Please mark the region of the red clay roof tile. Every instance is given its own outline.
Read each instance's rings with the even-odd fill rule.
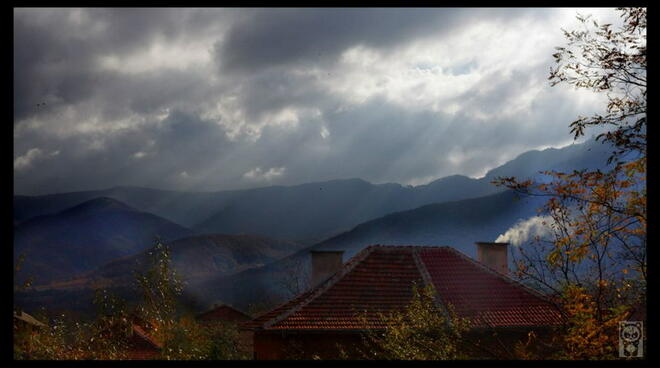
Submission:
[[[384,328],[378,314],[402,309],[411,301],[413,284],[433,283],[443,304],[451,303],[459,316],[471,318],[474,326],[512,327],[554,325],[560,323],[560,316],[554,307],[540,294],[490,269],[449,247],[407,246],[370,246],[355,256],[335,275],[317,287],[304,293],[275,309],[242,325],[248,328],[271,330],[360,330],[370,328]],[[367,318],[362,320],[359,315]]]
[[[145,332],[143,328],[135,324],[133,324],[132,328],[135,335],[133,336],[136,336],[143,341],[147,343],[151,346],[156,349],[161,349],[163,345],[152,336]]]
[[[472,318],[474,325],[495,327],[512,326],[539,326],[556,324],[560,322],[560,315],[556,308],[543,296],[506,276],[498,273],[464,255],[452,248],[447,247],[430,250],[420,250],[420,256],[443,303],[453,305],[454,309],[459,316]]]

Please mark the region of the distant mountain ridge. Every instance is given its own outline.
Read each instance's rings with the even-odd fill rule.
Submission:
[[[541,151],[537,150],[528,151],[519,155],[515,159],[508,162],[487,172],[485,179],[492,180],[498,177],[528,177],[535,176],[539,170],[571,171],[577,169],[589,169],[602,168],[606,166],[606,161],[612,150],[611,146],[594,140],[590,140],[581,144],[571,144],[562,148],[548,148]]]
[[[116,187],[105,190],[56,194],[41,196],[14,196],[14,223],[18,224],[34,216],[56,212],[96,197],[103,196],[113,198],[145,212],[149,212],[189,228],[200,234],[224,233],[228,234],[245,233],[306,243],[310,245],[348,230],[360,223],[394,212],[416,208],[428,204],[479,197],[503,191],[490,183],[497,176],[529,177],[536,175],[539,170],[551,169],[568,170],[603,166],[610,149],[594,140],[558,149],[526,152],[509,162],[488,172],[485,177],[478,179],[457,175],[441,178],[426,185],[409,187],[398,184],[372,184],[360,179],[335,180],[290,186],[275,186],[242,190],[214,192],[181,192],[132,187]]]
[[[14,228],[14,252],[15,262],[20,255],[25,255],[25,262],[19,275],[36,277],[35,282],[37,284],[70,277],[81,272],[89,271],[113,259],[134,254],[152,245],[156,236],[160,236],[164,242],[192,235],[191,230],[152,214],[137,210],[112,198],[100,197],[82,203],[52,215],[39,216],[26,221]]]

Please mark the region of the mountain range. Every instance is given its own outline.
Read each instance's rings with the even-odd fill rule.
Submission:
[[[568,170],[600,166],[611,149],[595,141],[589,141],[584,144],[575,144],[559,149],[550,148],[542,151],[530,151],[503,165],[490,171],[482,178],[476,179],[458,175],[441,178],[428,184],[413,187],[396,184],[372,184],[360,179],[336,180],[290,186],[274,186],[243,190],[212,192],[184,192],[132,187],[116,187],[104,190],[66,193],[37,196],[14,196],[14,223],[19,224],[35,216],[52,214],[98,197],[112,198],[138,210],[151,213],[193,230],[197,234],[230,234],[243,233],[293,241],[311,245],[348,230],[361,223],[394,212],[411,209],[428,204],[479,197],[503,191],[490,183],[498,176],[531,177],[546,169]]]
[[[222,301],[243,306],[270,295],[281,299],[285,293],[278,281],[283,273],[300,272],[309,267],[309,251],[315,249],[343,249],[345,261],[365,246],[372,244],[451,245],[469,255],[474,255],[474,241],[492,241],[519,220],[534,215],[541,202],[528,198],[519,199],[512,193],[490,183],[498,176],[538,177],[541,170],[569,170],[602,167],[610,151],[608,147],[593,141],[557,149],[528,152],[476,179],[458,175],[438,179],[428,184],[414,187],[395,184],[372,184],[360,179],[337,180],[291,186],[275,186],[244,190],[196,193],[132,187],[117,187],[106,190],[14,197],[14,250],[16,255],[28,251],[25,268],[59,282],[30,293],[21,293],[19,299],[34,304],[47,300],[77,298],[97,286],[126,287],[132,270],[140,267],[156,234],[171,246],[175,267],[188,279],[187,297],[201,305]]]

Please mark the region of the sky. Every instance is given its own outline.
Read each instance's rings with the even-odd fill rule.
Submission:
[[[561,28],[576,29],[575,14],[592,14],[597,20],[616,24],[617,14],[613,9],[540,8],[310,9],[209,8],[197,9],[61,9],[18,8],[14,10],[14,193],[31,195],[130,186],[192,191],[210,191],[296,184],[357,177],[371,182],[422,185],[445,176],[459,174],[475,178],[529,150],[564,146],[573,142],[568,125],[579,116],[603,111],[605,96],[563,85],[551,87],[547,79],[555,47],[566,45]]]

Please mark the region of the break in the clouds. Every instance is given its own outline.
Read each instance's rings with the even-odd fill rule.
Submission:
[[[563,86],[550,87],[547,78],[555,46],[564,44],[562,28],[573,28],[577,11],[616,24],[617,13],[610,9],[180,9],[14,9],[14,181],[16,194],[35,194],[132,185],[184,190],[219,190],[357,177],[373,182],[394,182],[417,185],[451,174],[478,176],[527,150],[571,143],[568,124],[579,116],[601,111],[605,97]]]

